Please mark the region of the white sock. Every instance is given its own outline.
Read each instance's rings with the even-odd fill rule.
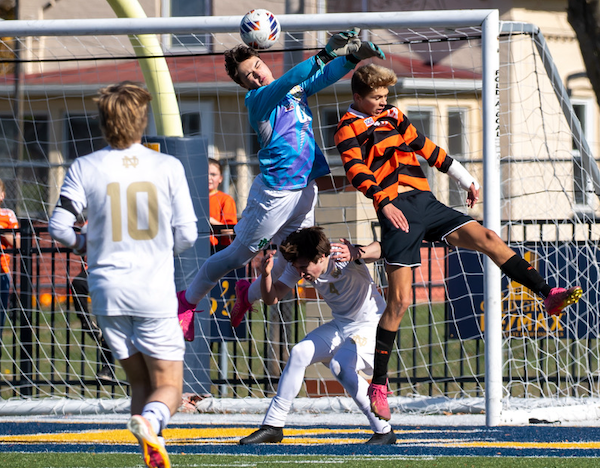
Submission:
[[[287,416],[290,410],[292,404],[292,400],[286,400],[276,395],[272,400],[270,404],[262,424],[271,426],[276,427],[284,427]]]
[[[154,431],[158,436],[162,431],[166,427],[170,419],[171,414],[167,405],[158,401],[154,401],[146,404],[143,409],[142,416],[149,421]]]

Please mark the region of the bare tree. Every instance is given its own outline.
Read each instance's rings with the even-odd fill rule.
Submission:
[[[588,78],[590,81],[595,92],[598,104],[600,105],[600,4],[599,0],[569,0],[567,9],[568,15],[568,20],[575,32],[578,40],[586,69]]]

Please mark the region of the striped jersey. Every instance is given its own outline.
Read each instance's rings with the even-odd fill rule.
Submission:
[[[313,116],[308,104],[308,97],[337,81],[349,72],[355,65],[344,57],[340,57],[321,68],[314,56],[302,62],[268,85],[248,91],[245,98],[250,123],[257,135],[261,148],[258,153],[259,165],[264,183],[269,187],[276,190],[291,190],[305,188],[310,181],[329,173],[329,167],[323,154],[316,144],[312,124]]]
[[[335,142],[340,153],[348,179],[359,191],[372,200],[377,211],[397,197],[399,185],[409,186],[422,191],[431,191],[427,179],[421,168],[417,155],[423,156],[430,167],[435,167],[442,172],[447,173],[453,159],[442,149],[417,130],[397,107],[387,105],[382,113],[376,116],[363,114],[350,107],[339,123],[335,135]]]

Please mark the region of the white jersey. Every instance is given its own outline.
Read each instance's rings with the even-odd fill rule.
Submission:
[[[89,286],[94,315],[129,315],[151,317],[177,316],[174,276],[174,232],[177,228],[197,221],[183,167],[178,159],[149,149],[140,144],[135,144],[124,150],[117,150],[109,147],[75,160],[67,173],[60,195],[72,200],[78,211],[87,208],[87,258],[89,274]]]
[[[386,306],[383,298],[377,289],[366,265],[361,262],[337,262],[330,258],[326,272],[314,281],[310,281],[331,309],[334,319],[340,319],[346,321],[365,321],[374,316],[382,313]],[[297,270],[289,262],[278,280],[292,289],[301,277]]]

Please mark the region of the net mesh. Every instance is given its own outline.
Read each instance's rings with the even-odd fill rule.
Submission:
[[[74,292],[73,281],[82,269],[82,260],[51,243],[46,225],[66,170],[73,159],[105,146],[98,124],[93,99],[99,87],[123,80],[144,81],[136,54],[146,56],[144,50],[134,50],[127,36],[66,36],[6,39],[1,42],[0,107],[0,177],[6,185],[5,206],[17,212],[23,232],[21,249],[10,251],[12,286],[2,337],[0,395],[5,399],[119,399],[128,395],[129,388],[121,368],[113,365],[91,315],[79,310],[84,302],[92,312],[94,305]],[[543,60],[530,34],[502,34],[501,40],[499,132],[501,157],[503,238],[541,271],[552,286],[583,285],[585,293],[580,303],[558,319],[545,316],[540,300],[527,289],[503,280],[503,396],[508,407],[517,399],[535,402],[598,396],[598,367],[597,312],[598,230],[593,217],[598,204],[560,105],[543,66]],[[422,265],[413,272],[413,302],[400,327],[390,367],[390,386],[400,408],[440,412],[440,402],[480,401],[484,393],[483,291],[483,260],[480,255],[439,244],[423,244]],[[396,71],[399,82],[390,92],[389,102],[398,105],[417,128],[459,160],[481,182],[483,178],[483,138],[481,29],[476,27],[407,29],[399,28],[363,30],[363,37],[380,45],[387,57],[382,64]],[[197,361],[206,371],[201,377],[187,370],[186,382],[192,403],[209,398],[262,399],[273,395],[291,348],[311,330],[331,319],[331,311],[308,284],[302,284],[275,308],[257,304],[239,330],[232,331],[227,317],[233,303],[235,280],[255,277],[260,254],[247,268],[234,272],[213,291],[208,311],[197,316],[200,334],[188,348],[187,362]],[[239,215],[246,205],[249,188],[258,171],[258,142],[247,121],[243,89],[227,78],[221,52],[240,42],[238,34],[165,34],[159,37],[175,87],[185,136],[206,136],[209,155],[221,161],[224,179],[221,189],[234,197]],[[379,238],[379,226],[371,203],[348,185],[333,140],[334,129],[352,100],[348,77],[310,98],[316,138],[331,164],[331,175],[321,179],[316,219],[333,241],[343,237],[362,245]],[[315,53],[325,44],[330,32],[283,33],[278,43],[260,55],[277,78],[293,65]],[[344,397],[344,392],[325,365],[309,366],[300,397]],[[440,201],[466,212],[465,195],[447,176],[430,170],[424,166],[433,192]],[[384,295],[387,287],[383,264],[374,264],[371,271]],[[584,126],[589,99],[573,100],[575,111]],[[205,174],[188,174],[190,184],[206,184]],[[468,213],[480,221],[484,213],[480,204]],[[198,242],[207,242],[211,233],[201,233]],[[147,133],[152,134],[156,121],[152,119]]]

